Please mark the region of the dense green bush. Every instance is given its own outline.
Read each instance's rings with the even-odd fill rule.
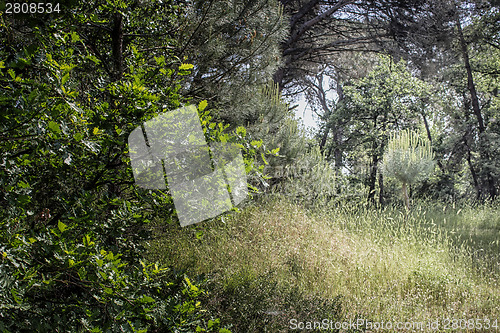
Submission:
[[[220,326],[202,309],[200,281],[193,283],[181,272],[172,267],[160,267],[144,259],[144,243],[149,237],[149,221],[160,217],[166,224],[176,220],[170,192],[146,190],[135,187],[127,149],[127,136],[136,127],[159,114],[189,103],[179,92],[182,81],[192,67],[170,53],[154,48],[159,44],[167,49],[177,43],[166,30],[183,9],[170,3],[137,6],[126,1],[103,1],[71,7],[61,4],[61,15],[24,17],[2,17],[0,56],[0,286],[0,332],[147,332],[218,331]],[[222,139],[222,127],[208,120],[204,126],[217,136],[213,140]],[[154,18],[162,20],[160,25],[150,25]],[[123,34],[129,34],[130,39],[124,40]],[[116,43],[123,43],[121,49],[116,48]]]
[[[139,243],[115,232],[126,229],[135,223],[138,216],[126,209],[121,209],[123,219],[116,219],[103,228],[95,227],[95,221],[69,220],[66,224],[59,221],[57,226],[44,226],[34,230],[16,228],[15,219],[2,224],[0,275],[0,301],[0,331],[5,332],[138,332],[193,331],[198,327],[206,327],[202,317],[201,305],[199,299],[205,292],[181,272],[177,272],[172,268],[162,268],[142,260]],[[106,246],[103,237],[117,237],[118,246]],[[111,251],[112,247],[127,254]],[[87,233],[82,232],[83,226],[88,227]],[[104,233],[95,234],[98,229]]]

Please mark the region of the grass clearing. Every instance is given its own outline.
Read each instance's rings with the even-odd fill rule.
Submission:
[[[225,321],[233,324],[234,332],[287,331],[290,319],[309,321],[328,318],[341,321],[363,318],[373,321],[427,321],[446,318],[468,319],[477,318],[500,319],[499,253],[500,223],[495,207],[442,207],[424,204],[415,206],[410,214],[406,215],[393,208],[377,209],[354,205],[311,211],[303,209],[281,198],[246,208],[240,213],[187,228],[171,225],[166,227],[149,246],[149,256],[164,264],[185,268],[190,275],[203,275],[209,277],[210,308]]]

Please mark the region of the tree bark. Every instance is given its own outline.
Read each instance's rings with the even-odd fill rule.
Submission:
[[[427,137],[430,143],[432,144],[433,141],[428,122],[424,112],[422,112],[422,116],[424,124],[426,131]],[[445,172],[444,167],[440,159],[437,159],[437,164],[439,168],[443,173]]]
[[[474,187],[476,191],[476,199],[478,200],[481,198],[482,194],[481,188],[478,179],[477,173],[473,165],[471,157],[471,150],[468,144],[467,143],[466,138],[464,138],[465,145],[467,150],[467,161],[473,180]]]
[[[122,15],[117,11],[114,16],[113,28],[111,38],[112,36],[112,53],[114,68],[114,80],[117,81],[121,79],[123,74],[123,26]]]
[[[490,162],[490,157],[487,148],[482,147],[482,142],[484,139],[484,133],[486,129],[483,116],[482,115],[472,73],[467,45],[463,33],[457,9],[456,18],[456,25],[461,48],[462,57],[467,74],[467,87],[471,96],[471,101],[473,112],[477,119],[479,136],[479,152],[485,162]],[[495,180],[491,174],[490,170],[486,170],[485,173],[487,191],[491,199],[495,199],[497,195]]]
[[[327,124],[322,137],[320,143],[319,147],[321,152],[324,152],[324,148],[328,137],[328,135],[330,131],[330,126]]]
[[[384,178],[382,173],[379,173],[378,181],[379,187],[379,202],[380,206],[383,206],[385,204],[384,193]]]
[[[378,151],[378,143],[376,139],[374,139],[372,145],[372,160],[370,164],[370,173],[368,182],[369,188],[368,201],[375,204],[375,192],[376,182],[378,170],[378,164],[379,160]],[[374,128],[376,128],[376,117],[374,120]]]
[[[284,88],[284,84],[285,68],[283,67],[281,67],[277,69],[277,70],[273,75],[273,80],[275,84],[278,84],[278,88],[280,92],[282,92]]]
[[[467,87],[471,95],[471,100],[473,111],[478,123],[478,127],[479,133],[483,133],[485,130],[484,120],[480,109],[479,102],[472,74],[467,46],[463,33],[460,21],[458,14],[456,16],[456,24],[460,42],[461,47],[461,51],[464,62],[464,66],[466,70],[467,74],[467,80],[468,84]]]
[[[407,184],[404,182],[403,181],[402,188],[403,198],[407,212],[410,208],[410,203],[408,194],[407,189]]]
[[[333,139],[335,144],[335,145],[333,153],[334,153],[335,168],[339,171],[340,171],[343,166],[342,149],[341,151],[342,139],[343,129],[339,128],[335,131]]]

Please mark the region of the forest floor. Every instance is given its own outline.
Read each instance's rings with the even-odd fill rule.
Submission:
[[[498,207],[465,205],[458,207],[429,202],[415,204],[407,215],[397,208],[378,209],[352,204],[310,211],[281,198],[247,207],[228,216],[185,228],[172,225],[156,229],[156,239],[149,244],[148,255],[160,263],[184,269],[189,276],[204,279],[207,292],[206,305],[210,314],[221,319],[222,323],[232,325],[231,332],[286,332],[304,328],[330,329],[341,328],[339,332],[394,331],[454,332],[500,332],[500,213]]]

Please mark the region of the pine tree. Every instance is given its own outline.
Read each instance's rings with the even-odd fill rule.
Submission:
[[[387,144],[387,149],[384,155],[382,165],[382,169],[385,175],[391,177],[395,178],[402,183],[402,193],[406,209],[410,209],[410,202],[408,194],[407,186],[415,183],[426,178],[433,170],[435,165],[434,160],[434,154],[429,140],[419,137],[415,132],[408,130],[404,130],[397,135],[392,137]]]
[[[189,25],[185,28],[181,37],[179,56],[194,64],[193,77],[187,88],[187,95],[200,99],[209,100],[211,108],[218,108],[220,118],[233,125],[248,125],[259,121],[260,113],[254,106],[261,97],[261,87],[269,82],[280,64],[281,56],[279,45],[287,34],[286,19],[278,2],[274,0],[246,0],[242,1],[224,0],[212,0],[210,1],[195,1],[187,15]]]

